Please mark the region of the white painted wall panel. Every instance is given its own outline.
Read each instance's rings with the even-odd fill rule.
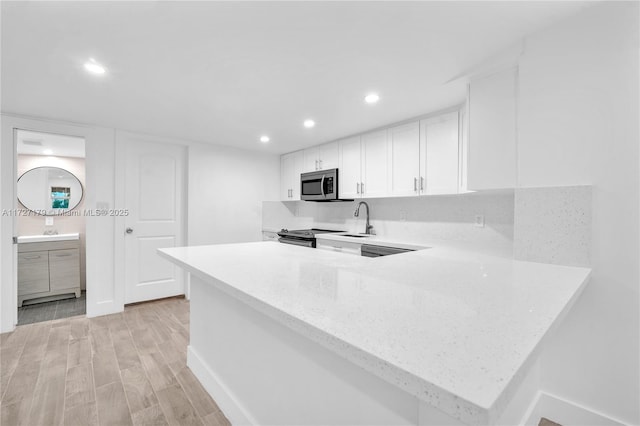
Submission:
[[[516,89],[517,69],[513,68],[484,77],[473,80],[470,84],[469,105],[469,130],[467,183],[468,189],[473,190],[512,188],[516,185]]]
[[[528,38],[519,69],[519,106],[518,165],[520,187],[593,184],[593,211],[591,264],[593,271],[591,282],[550,345],[543,359],[542,380],[545,390],[631,424],[640,424],[640,364],[640,335],[639,212],[639,185],[638,74],[639,6],[637,2],[609,2],[588,7],[584,12]]]
[[[262,239],[261,221],[263,200],[275,200],[279,199],[280,161],[279,155],[265,154],[225,147],[195,144],[189,147],[188,204],[188,241],[189,245],[258,241]]]

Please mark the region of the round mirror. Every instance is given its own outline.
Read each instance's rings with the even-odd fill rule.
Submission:
[[[38,214],[45,215],[56,215],[63,214],[75,208],[81,202],[83,195],[83,190],[81,182],[71,173],[67,170],[55,167],[37,167],[26,172],[18,179],[17,186],[18,199],[23,206],[32,211]]]

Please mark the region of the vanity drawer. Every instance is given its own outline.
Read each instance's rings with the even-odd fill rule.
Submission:
[[[66,289],[80,286],[79,265],[79,250],[75,247],[74,249],[56,250],[52,250],[48,252],[49,260],[49,278],[51,290]]]
[[[22,295],[49,291],[49,251],[32,251],[34,252],[18,253],[18,294]]]

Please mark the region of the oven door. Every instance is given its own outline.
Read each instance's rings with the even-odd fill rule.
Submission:
[[[338,176],[337,169],[330,169],[330,170],[306,173],[301,174],[301,200],[314,201],[328,201],[337,199],[337,191],[338,187],[337,176]]]
[[[314,239],[308,240],[289,238],[285,237],[281,237],[277,240],[282,243],[301,246],[315,248],[315,243]]]

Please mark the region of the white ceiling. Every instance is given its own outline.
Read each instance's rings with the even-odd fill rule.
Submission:
[[[523,36],[588,7],[586,2],[229,2],[180,2],[2,2],[2,111],[93,124],[170,137],[242,147],[280,153],[331,140],[453,105],[465,99],[465,81],[446,82],[497,52],[518,42]],[[88,75],[82,65],[91,56],[109,69],[104,76]],[[365,105],[362,98],[369,91],[378,91],[382,100],[375,106]],[[303,119],[314,118],[318,125],[312,130],[302,128]],[[262,133],[272,137],[268,145],[257,142]]]
[[[17,143],[17,153],[25,155],[50,155],[55,156],[85,158],[85,142],[84,138],[78,137],[28,131],[22,130],[18,130],[16,135]],[[46,153],[46,150],[50,150],[51,154]]]

